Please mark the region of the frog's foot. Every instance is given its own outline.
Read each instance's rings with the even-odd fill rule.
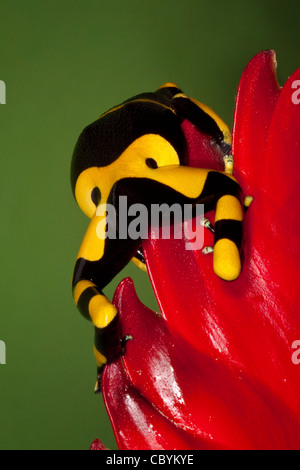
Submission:
[[[123,355],[125,352],[125,347],[127,343],[127,342],[133,340],[133,336],[127,334],[122,338],[121,343],[121,347]]]
[[[214,249],[213,247],[204,247],[202,251],[203,254],[206,255],[213,253]]]
[[[203,217],[200,221],[200,225],[207,229],[212,233],[215,233],[215,228],[213,224],[207,218]],[[203,254],[206,255],[212,253],[214,249],[212,248],[214,247],[204,247],[202,251]]]
[[[101,381],[103,373],[104,367],[106,366],[100,366],[102,367],[97,367],[97,375],[96,382],[94,390],[95,395],[96,394],[100,394],[102,390],[101,387]]]
[[[107,363],[103,363],[103,364],[97,367],[97,375],[96,384],[94,389],[94,393],[96,394],[100,394],[102,390],[101,386],[101,382],[104,369],[106,365],[118,359],[123,356],[125,352],[125,348],[128,341],[133,340],[133,336],[126,334],[122,339],[120,342],[120,346],[118,349],[118,353],[117,353],[112,357],[110,359]]]
[[[254,199],[255,198],[249,195],[244,198],[244,212],[246,213],[247,209],[248,210]]]
[[[234,159],[232,154],[228,153],[223,157],[223,158],[225,169],[225,173],[231,175],[233,174],[234,166]]]
[[[200,225],[209,230],[210,232],[215,233],[215,228],[214,226],[207,218],[203,217],[200,221]]]

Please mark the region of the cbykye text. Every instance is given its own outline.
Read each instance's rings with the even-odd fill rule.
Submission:
[[[146,458],[147,454],[145,454],[145,457],[137,456],[120,456],[116,454],[112,456],[107,457],[106,462],[107,465],[129,465],[134,467],[134,468],[138,467],[140,463],[145,463],[153,465],[194,465],[193,454],[172,454],[168,455],[160,454],[154,454]]]

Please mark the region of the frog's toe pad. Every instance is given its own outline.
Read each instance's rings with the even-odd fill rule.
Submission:
[[[241,272],[241,263],[239,251],[235,243],[228,239],[221,239],[217,241],[214,247],[214,256],[213,260],[215,273],[222,279],[228,281],[232,281],[238,278]]]

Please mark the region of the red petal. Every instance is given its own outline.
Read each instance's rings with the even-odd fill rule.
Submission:
[[[131,281],[127,279],[121,285],[116,297],[116,304],[120,313],[123,333],[134,335],[133,340],[128,342],[124,362],[128,378],[120,362],[107,367],[103,380],[104,396],[121,448],[146,448],[183,449],[232,448],[238,449],[295,447],[297,438],[297,423],[285,405],[279,401],[261,384],[257,383],[245,375],[236,367],[230,369],[204,355],[195,354],[184,342],[175,342],[168,332],[164,320],[142,305],[137,298]]]
[[[211,145],[210,138],[206,135],[202,133],[188,120],[184,120],[181,127],[185,136],[187,147],[187,153],[186,157],[188,166],[195,167],[199,167],[213,169],[221,171],[224,171],[223,155],[220,149]]]
[[[151,403],[144,399],[126,376],[121,360],[106,367],[103,377],[103,395],[116,438],[119,450],[159,450],[207,449],[214,449],[213,445],[209,446],[204,442],[201,447],[201,442],[178,429],[154,408]]]
[[[109,450],[102,444],[101,440],[97,439],[95,440],[94,440],[90,448],[91,451],[96,451],[105,450]]]
[[[300,70],[297,70],[284,86],[281,92],[272,115],[263,155],[260,164],[256,169],[257,179],[255,186],[255,198],[248,222],[251,235],[248,239],[248,268],[253,274],[254,283],[250,290],[258,294],[260,289],[262,299],[255,304],[256,312],[265,322],[265,344],[268,349],[270,358],[269,369],[265,363],[269,385],[277,395],[282,397],[295,413],[300,417],[300,400],[296,392],[300,384],[300,372],[291,362],[291,345],[298,338],[300,323],[298,284],[300,255],[298,237],[300,222],[297,204],[300,194],[299,150],[300,140],[299,135],[300,117],[299,108],[292,102],[293,82],[300,79]],[[244,159],[241,164],[246,165]]]
[[[299,169],[300,155],[300,105],[294,104],[292,100],[294,90],[292,86],[295,82],[300,82],[300,68],[288,79],[281,92],[269,129],[267,145],[265,156],[262,162],[261,171],[264,176],[263,181],[263,190],[270,203],[270,207],[274,206],[281,207],[291,215],[292,213],[298,222],[299,218],[297,209],[300,192],[300,173]]]
[[[170,400],[174,400],[174,388],[177,384],[172,382],[173,376],[169,374],[170,370],[168,345],[170,347],[170,337],[163,321],[159,316],[141,304],[137,297],[131,279],[125,279],[119,286],[116,292],[114,302],[118,309],[122,328],[122,335],[129,334],[135,338],[127,343],[124,364],[121,360],[106,367],[102,379],[103,396],[114,430],[119,449],[214,449],[214,443],[202,436],[200,438],[177,427],[172,420],[172,412],[168,414],[170,406]],[[165,414],[159,411],[155,402],[161,388],[159,382],[160,376],[164,382],[164,394],[160,401],[161,406],[166,399]],[[137,376],[148,390],[148,395],[143,396],[137,387],[136,378]],[[181,424],[184,429],[186,419],[184,406],[181,410]],[[136,369],[135,359],[143,360],[142,368]],[[145,333],[149,340],[147,346],[144,340]],[[175,346],[171,344],[171,349]],[[145,356],[145,346],[147,351]]]
[[[271,119],[278,99],[280,94],[280,89],[276,77],[276,56],[274,51],[263,51],[252,59],[244,71],[240,82],[236,100],[236,107],[234,119],[233,134],[233,152],[238,179],[246,194],[256,195],[252,193],[260,184],[263,177],[259,170],[263,160]]]

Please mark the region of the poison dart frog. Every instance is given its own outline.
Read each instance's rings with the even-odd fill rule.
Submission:
[[[95,392],[101,392],[101,378],[104,367],[122,354],[123,346],[118,334],[118,311],[102,291],[112,280],[132,259],[141,265],[144,261],[141,249],[142,240],[110,238],[99,232],[99,226],[104,232],[107,213],[99,212],[99,205],[114,204],[118,215],[118,201],[120,196],[126,196],[130,204],[138,203],[143,204],[150,209],[151,204],[163,203],[172,204],[205,204],[206,208],[215,209],[215,225],[210,224],[206,218],[204,224],[214,232],[213,268],[217,276],[227,281],[232,281],[239,277],[241,270],[241,249],[243,238],[243,222],[244,206],[241,188],[232,175],[233,167],[233,158],[231,154],[231,136],[228,127],[210,108],[187,96],[173,83],[167,83],[154,92],[140,94],[111,109],[83,130],[76,144],[71,164],[71,184],[76,201],[82,210],[91,220],[77,258],[72,281],[74,300],[82,315],[93,323],[95,330],[94,352],[97,364],[97,378]],[[224,157],[225,167],[224,172],[186,166],[186,141],[181,125],[185,119],[210,138],[211,142],[221,150]]]

